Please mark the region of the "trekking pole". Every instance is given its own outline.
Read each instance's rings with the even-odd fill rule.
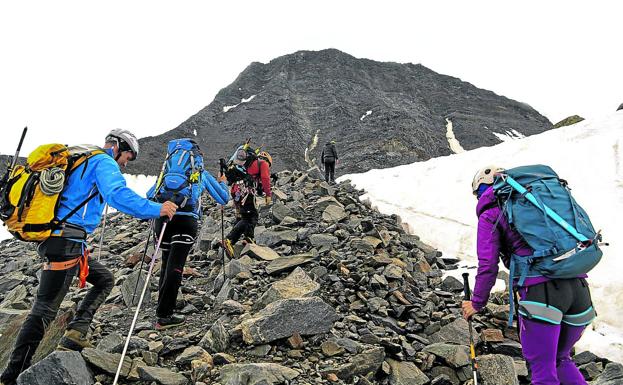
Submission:
[[[139,276],[144,264],[145,257],[148,249],[150,239],[153,232],[153,220],[150,220],[149,224],[150,222],[149,228],[150,226],[150,231],[148,232],[148,236],[143,254],[142,255],[141,261],[139,269]],[[133,292],[132,301],[131,303],[134,303],[134,301],[139,282],[139,280],[138,279],[135,288]]]
[[[3,179],[2,184],[5,184],[9,177],[11,173],[15,167],[17,163],[20,151],[27,132],[27,127],[24,127],[23,131],[22,132],[20,140],[15,154],[8,165],[9,166],[6,171],[6,173]]]
[[[478,385],[477,374],[478,365],[476,361],[476,357],[474,343],[473,332],[472,319],[468,319],[470,338],[470,358],[473,376],[473,384]],[[464,283],[464,301],[471,301],[471,292],[468,281],[469,273],[466,272],[462,274],[463,279]]]
[[[113,382],[113,385],[117,385],[123,363],[130,341],[142,304],[149,282],[149,279],[153,270],[157,254],[159,250],[161,242],[163,238],[166,228],[168,222],[168,218],[166,218],[163,223],[162,229],[159,237],[153,254],[151,260],[148,271],[139,301],[128,333],[122,353]],[[140,272],[139,275],[140,278]]]
[[[101,257],[101,252],[102,252],[104,236],[105,232],[107,215],[108,209],[108,204],[106,204],[104,214],[102,228],[100,236],[99,248],[98,252],[97,261],[99,261]]]
[[[224,207],[225,206],[221,205],[221,240],[222,258],[222,262],[223,274],[225,274],[225,246],[224,239],[225,241],[224,232]]]

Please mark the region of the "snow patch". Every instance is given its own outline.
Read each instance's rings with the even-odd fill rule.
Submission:
[[[361,116],[360,120],[362,121],[368,116],[372,114],[372,111],[370,110],[368,110],[365,114]]]
[[[453,131],[453,124],[451,120],[447,118],[446,117],[447,126],[446,124],[447,129],[446,136],[451,150],[455,153],[461,153],[465,151],[456,137]]]
[[[521,134],[521,133],[514,129],[510,129],[512,130],[506,130],[504,134],[495,132],[492,132],[497,138],[504,142],[508,141],[512,141],[525,138],[525,135]]]
[[[304,154],[304,158],[309,167],[314,167],[315,159],[309,155],[316,147],[318,142],[318,136],[320,129],[318,129],[315,134],[310,144],[305,150]]]
[[[194,136],[197,136],[197,132],[195,128],[193,131]]]
[[[240,105],[240,104],[249,102],[255,98],[257,96],[255,95],[251,95],[250,97],[245,99],[246,98],[241,99],[241,102],[235,105],[229,106],[224,106],[223,108],[223,112],[227,112],[232,109]]]
[[[520,133],[509,131],[514,140],[461,153],[392,168],[342,176],[339,180],[350,179],[354,185],[368,192],[360,198],[369,200],[383,213],[400,215],[404,223],[425,242],[441,250],[445,255],[462,259],[462,264],[476,264],[476,234],[477,218],[475,214],[476,201],[471,194],[470,186],[475,170],[485,164],[498,164],[507,168],[530,164],[548,164],[563,178],[567,179],[573,190],[573,196],[588,212],[596,229],[602,229],[603,239],[611,245],[603,248],[604,255],[601,262],[589,275],[593,300],[599,316],[576,346],[581,350],[588,350],[617,362],[623,362],[623,328],[621,307],[623,309],[623,282],[620,278],[620,272],[623,268],[623,242],[615,242],[623,231],[623,217],[612,213],[623,213],[623,113],[614,113],[597,120],[586,120],[577,124],[518,139]]]

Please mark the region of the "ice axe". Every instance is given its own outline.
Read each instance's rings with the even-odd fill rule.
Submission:
[[[474,344],[473,331],[473,327],[471,317],[468,321],[470,338],[470,358],[473,376],[473,380],[474,385],[478,385],[477,373],[478,365],[476,361],[476,357]],[[466,272],[462,274],[464,285],[464,301],[471,301],[471,292],[468,279],[469,273]]]

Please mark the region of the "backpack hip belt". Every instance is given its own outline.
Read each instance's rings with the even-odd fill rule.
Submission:
[[[53,262],[47,261],[43,263],[43,270],[50,270],[54,271],[63,270],[69,269],[79,264],[80,260],[83,256],[79,256],[75,258],[70,260],[57,262]]]

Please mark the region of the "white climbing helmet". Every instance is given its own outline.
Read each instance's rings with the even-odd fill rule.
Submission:
[[[482,184],[493,185],[494,181],[496,175],[504,171],[505,169],[494,165],[490,165],[480,169],[475,175],[472,182],[472,190],[474,195],[476,195],[479,187]]]
[[[121,129],[113,129],[106,137],[106,142],[117,142],[120,151],[130,151],[134,154],[134,158],[132,160],[136,159],[139,153],[139,145],[138,140],[134,134],[127,130]]]

